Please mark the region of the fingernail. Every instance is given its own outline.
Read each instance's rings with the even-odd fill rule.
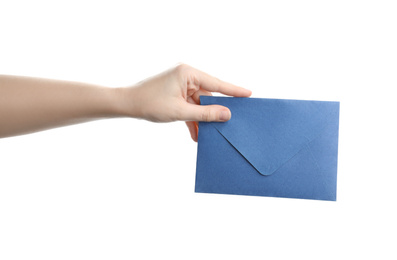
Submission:
[[[222,121],[227,121],[231,118],[231,114],[230,111],[221,111],[219,115],[219,120]]]

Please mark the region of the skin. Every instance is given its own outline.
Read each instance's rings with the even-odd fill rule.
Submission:
[[[48,129],[100,119],[118,117],[126,117],[143,119],[155,122],[185,121],[193,140],[197,142],[198,130],[198,121],[212,121],[225,122],[231,118],[231,113],[229,109],[223,106],[217,105],[199,106],[199,95],[211,95],[212,91],[235,97],[247,97],[251,96],[251,91],[220,80],[185,64],[179,64],[164,72],[131,86],[114,88],[75,82],[36,78],[4,75],[0,75],[0,138],[26,134]]]

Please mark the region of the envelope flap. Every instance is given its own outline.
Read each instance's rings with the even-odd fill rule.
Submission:
[[[288,100],[274,99],[244,98],[215,97],[200,96],[201,105],[219,104],[227,107],[231,110],[232,118],[228,122],[222,123],[213,122],[209,124],[216,128],[220,134],[243,155],[259,173],[263,175],[271,175],[281,166],[295,155],[319,134],[326,127],[329,115],[339,112],[339,102],[321,101]]]

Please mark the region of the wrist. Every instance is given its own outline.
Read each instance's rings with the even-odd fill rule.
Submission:
[[[114,109],[116,114],[121,117],[128,117],[135,118],[139,117],[138,109],[135,99],[135,89],[132,87],[117,87],[119,88],[114,88],[112,89],[114,98]]]

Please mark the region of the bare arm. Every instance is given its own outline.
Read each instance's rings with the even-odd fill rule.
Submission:
[[[25,77],[0,75],[0,137],[4,137],[29,133],[56,127],[79,123],[97,119],[113,117],[122,115],[121,107],[117,101],[117,89],[75,82]]]
[[[196,141],[198,132],[197,121],[226,121],[230,119],[231,114],[229,109],[220,105],[199,106],[199,95],[211,95],[211,92],[219,92],[230,96],[247,97],[251,95],[251,91],[222,81],[187,65],[181,64],[162,73],[131,86],[116,88],[112,88],[88,84],[55,80],[25,77],[0,75],[0,138],[29,133],[56,127],[85,122],[102,118],[123,117],[139,118],[157,122],[169,122],[179,120],[185,121],[191,134],[192,139]]]

